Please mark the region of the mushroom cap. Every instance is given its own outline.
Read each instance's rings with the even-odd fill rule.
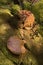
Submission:
[[[21,19],[25,18],[24,23],[24,27],[33,26],[34,22],[35,22],[35,18],[33,13],[30,11],[26,10],[22,10],[20,11],[21,17]]]
[[[20,37],[14,36],[13,36],[9,38],[7,44],[8,49],[13,53],[16,54],[20,54],[25,53],[26,50],[24,46],[24,42],[20,39],[18,38]]]

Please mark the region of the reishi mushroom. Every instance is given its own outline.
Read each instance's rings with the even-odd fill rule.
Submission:
[[[7,44],[7,48],[14,54],[20,54],[18,55],[23,54],[26,52],[26,48],[25,50],[23,39],[22,41],[19,37],[15,36],[11,36],[8,40]]]

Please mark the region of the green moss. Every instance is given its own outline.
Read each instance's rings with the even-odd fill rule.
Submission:
[[[26,1],[23,2],[24,9],[29,10],[31,10],[31,3],[30,3]]]
[[[12,5],[11,10],[11,12],[14,16],[16,14],[17,16],[18,13],[21,9],[22,8],[18,5]]]
[[[34,58],[32,54],[28,52],[23,59],[23,64],[26,65],[38,65],[38,64],[35,57]]]
[[[14,65],[16,64],[12,64],[14,63],[6,57],[2,52],[1,50],[0,53],[0,65]]]

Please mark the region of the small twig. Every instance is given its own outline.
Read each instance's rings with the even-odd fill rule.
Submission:
[[[22,0],[18,0],[19,3],[22,8],[23,8],[23,4]]]

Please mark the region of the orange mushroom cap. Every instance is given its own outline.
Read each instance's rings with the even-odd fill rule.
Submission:
[[[34,22],[35,22],[35,18],[33,13],[30,11],[24,10],[22,10],[19,12],[21,16],[20,15],[21,19],[25,18],[24,23],[24,27],[33,26]]]

